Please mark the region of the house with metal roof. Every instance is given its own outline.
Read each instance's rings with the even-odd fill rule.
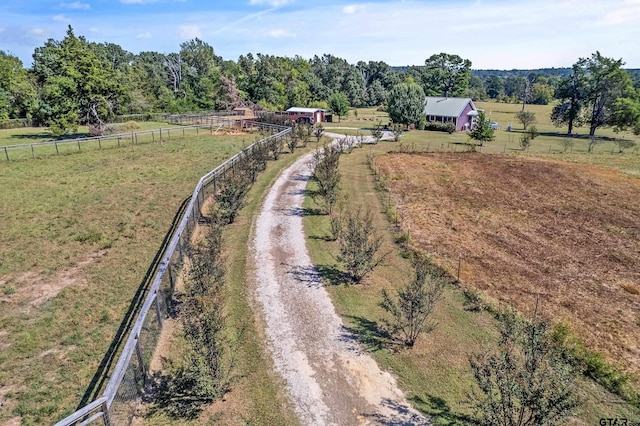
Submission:
[[[325,109],[315,108],[291,107],[285,111],[290,117],[291,121],[304,121],[312,123],[310,124],[325,122]]]
[[[456,131],[469,130],[473,127],[476,118],[478,114],[477,110],[471,98],[435,97],[426,97],[424,105],[424,113],[428,122],[451,123],[455,124]]]

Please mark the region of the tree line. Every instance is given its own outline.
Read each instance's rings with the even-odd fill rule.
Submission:
[[[640,113],[639,100],[640,74],[624,71],[622,61],[605,58],[598,53],[591,58],[581,59],[571,69],[543,70],[537,72],[471,71],[471,61],[454,54],[443,53],[431,55],[421,66],[393,67],[381,61],[351,63],[327,53],[310,59],[247,53],[235,61],[222,59],[207,42],[196,38],[182,43],[178,52],[167,54],[149,51],[133,54],[116,44],[90,42],[69,28],[61,41],[50,39],[33,52],[33,66],[27,70],[16,56],[0,51],[0,123],[17,118],[29,118],[35,125],[48,126],[56,136],[75,132],[81,123],[98,132],[115,116],[129,114],[197,112],[231,108],[242,105],[277,111],[296,106],[343,109],[387,105],[394,91],[412,96],[458,96],[530,104],[547,104],[558,99],[562,105],[554,114],[554,122],[570,127],[589,122],[586,117],[589,108],[596,128],[602,125],[613,125],[620,129],[629,128]],[[609,84],[604,100],[596,95],[600,84]],[[600,69],[603,75],[614,71],[618,77],[596,81]],[[414,120],[415,111],[401,114],[409,117],[403,121]],[[402,84],[420,88],[397,87]]]

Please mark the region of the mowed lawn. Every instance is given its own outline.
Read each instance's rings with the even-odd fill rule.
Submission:
[[[0,424],[19,418],[23,424],[47,424],[75,410],[112,341],[120,324],[182,201],[191,194],[199,177],[256,139],[257,135],[208,136],[170,141],[161,146],[157,143],[39,159],[0,163],[0,305]]]

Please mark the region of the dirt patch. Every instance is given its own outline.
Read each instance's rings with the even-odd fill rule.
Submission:
[[[52,277],[46,276],[40,272],[32,271],[23,272],[13,279],[9,277],[3,277],[7,283],[11,282],[15,284],[15,293],[10,296],[3,299],[4,301],[11,302],[32,307],[38,307],[47,301],[53,298],[65,288],[72,285],[83,287],[87,285],[87,281],[85,271],[86,267],[96,263],[107,253],[107,250],[98,250],[90,253],[83,259],[73,266],[63,270]]]
[[[415,245],[430,253],[454,275],[461,255],[461,280],[467,285],[478,289],[498,303],[514,306],[526,315],[531,314],[538,294],[544,314],[556,321],[569,321],[588,347],[602,352],[628,372],[640,373],[640,350],[637,331],[640,324],[640,295],[634,293],[640,285],[640,180],[603,167],[554,161],[479,154],[444,154],[422,155],[394,154],[377,158],[382,174],[386,175],[405,224],[410,226],[411,238]]]

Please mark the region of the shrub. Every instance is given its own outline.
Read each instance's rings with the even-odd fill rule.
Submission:
[[[345,220],[345,226],[341,233],[340,246],[340,254],[337,259],[344,263],[346,271],[350,276],[353,282],[357,283],[361,282],[366,275],[375,269],[382,261],[385,256],[376,257],[377,252],[381,246],[382,242],[382,237],[378,235],[373,227],[373,218],[370,211],[362,215],[359,209],[356,213],[348,214]]]
[[[340,147],[333,145],[328,145],[316,150],[313,156],[313,170],[312,177],[318,185],[318,189],[313,196],[320,198],[326,213],[331,214],[334,206],[338,199],[339,195],[339,190],[340,174],[338,173],[339,159],[341,152]]]
[[[437,131],[446,132],[451,134],[451,133],[455,132],[456,129],[455,124],[451,123],[429,122],[425,124],[424,130]]]
[[[392,319],[386,323],[391,335],[400,334],[402,342],[406,347],[412,348],[420,334],[427,334],[436,328],[436,322],[429,321],[429,317],[442,294],[444,289],[445,281],[430,272],[429,259],[420,257],[414,261],[415,273],[414,279],[398,291],[397,300],[393,300],[383,288],[382,293],[382,301],[379,305],[391,315]]]
[[[497,349],[483,352],[470,357],[470,362],[477,388],[470,396],[470,403],[474,409],[477,422],[482,425],[521,426],[530,424],[543,425],[559,424],[572,413],[578,404],[575,389],[574,374],[566,363],[562,361],[551,336],[548,322],[535,318],[529,321],[519,320],[512,311],[500,315],[499,329],[501,337]]]

